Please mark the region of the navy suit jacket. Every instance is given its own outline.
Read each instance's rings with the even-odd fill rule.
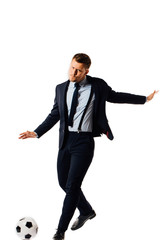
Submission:
[[[96,137],[101,136],[101,134],[106,134],[109,139],[113,141],[113,135],[108,123],[105,109],[105,105],[106,101],[114,103],[118,103],[139,104],[144,104],[146,101],[146,97],[132,94],[129,93],[115,92],[104,80],[87,75],[87,79],[89,83],[91,83],[95,97],[93,112],[93,136]],[[60,120],[59,139],[59,148],[62,148],[68,128],[67,124],[68,112],[67,114],[66,95],[69,83],[69,80],[61,84],[57,85],[56,90],[55,98],[53,107],[50,113],[44,121],[39,127],[34,130],[38,135],[38,139],[49,130]]]

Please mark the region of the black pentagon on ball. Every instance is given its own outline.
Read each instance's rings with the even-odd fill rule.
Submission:
[[[29,228],[31,228],[33,226],[32,222],[26,222],[25,226]]]
[[[28,235],[25,235],[25,239],[30,239],[32,236],[30,234],[26,234]]]
[[[22,227],[18,226],[17,225],[16,230],[19,234],[21,232],[21,228]]]

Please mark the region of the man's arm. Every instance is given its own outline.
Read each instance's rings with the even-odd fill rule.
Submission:
[[[119,92],[115,92],[112,88],[108,86],[108,90],[107,99],[105,99],[109,102],[114,103],[120,103],[137,104],[144,104],[144,103],[149,101],[152,100],[155,94],[159,92],[155,90],[155,91],[148,96],[147,97],[145,96],[138,95],[127,93]]]
[[[37,135],[38,139],[39,138],[48,131],[58,122],[60,118],[59,113],[57,102],[55,100],[55,103],[52,110],[51,111],[51,112],[47,117],[34,131]]]
[[[60,118],[58,106],[56,96],[55,98],[53,108],[51,111],[51,112],[47,117],[35,130],[31,132],[32,131],[28,131],[21,133],[19,139],[36,138],[38,137],[39,138],[49,130],[58,122]]]

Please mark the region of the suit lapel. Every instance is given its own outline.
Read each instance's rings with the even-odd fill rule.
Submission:
[[[69,80],[65,82],[62,86],[63,86],[61,90],[61,94],[60,92],[61,96],[61,100],[62,98],[61,105],[62,112],[63,114],[65,119],[67,119],[68,115],[67,113],[67,109],[66,96],[69,84],[70,81]]]
[[[93,89],[93,93],[95,94],[94,109],[93,107],[94,111],[94,116],[97,111],[99,99],[99,94],[98,89],[94,80],[94,78],[91,78],[93,77],[87,75],[87,80],[91,85]]]

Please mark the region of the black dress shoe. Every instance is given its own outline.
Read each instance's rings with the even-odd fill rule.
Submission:
[[[64,232],[61,232],[57,230],[56,234],[53,236],[53,240],[64,240],[64,236],[65,236]]]
[[[95,211],[93,209],[92,211],[89,215],[85,216],[80,215],[73,224],[71,228],[71,230],[76,230],[80,228],[84,225],[86,221],[95,217],[96,215]]]

